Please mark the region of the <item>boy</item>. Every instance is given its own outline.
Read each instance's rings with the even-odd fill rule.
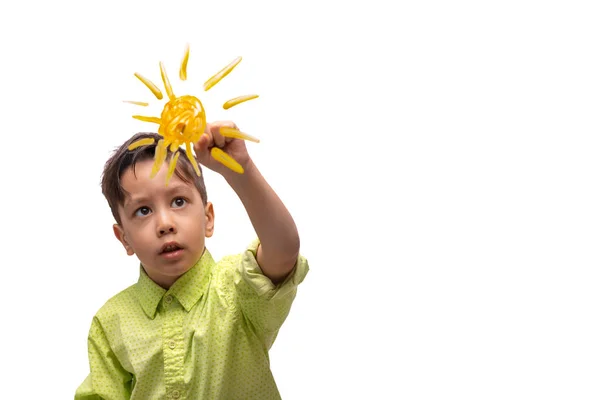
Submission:
[[[128,145],[144,137],[161,138],[155,134],[137,134],[121,146],[106,163],[102,179],[102,189],[115,218],[114,233],[129,255],[136,255],[140,261],[140,276],[138,282],[110,299],[93,318],[88,340],[90,373],[75,393],[75,399],[280,399],[279,394],[269,367],[268,352],[290,310],[297,288],[308,272],[308,263],[299,253],[299,238],[295,223],[284,205],[262,176],[248,155],[244,141],[222,137],[218,131],[221,126],[235,127],[234,123],[219,122],[207,125],[206,132],[194,146],[198,162],[223,176],[242,201],[258,236],[243,254],[225,257],[216,264],[205,246],[205,237],[211,237],[214,229],[214,210],[207,197],[202,176],[198,177],[182,149],[176,169],[167,187],[165,181],[169,159],[154,178],[150,178],[155,145],[148,145],[129,151]],[[212,158],[209,150],[214,146],[220,147],[240,163],[245,171],[242,175],[233,172]]]

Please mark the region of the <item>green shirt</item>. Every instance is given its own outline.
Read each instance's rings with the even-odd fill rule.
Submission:
[[[285,281],[275,286],[261,271],[256,260],[258,238],[241,254],[225,257],[217,264],[206,249],[197,264],[177,280],[168,291],[152,281],[141,267],[139,281],[110,299],[97,313],[93,319],[88,339],[90,374],[76,391],[75,399],[141,399],[145,400],[160,399],[280,399],[279,393],[270,370],[268,352],[290,310],[298,286],[304,279],[309,269],[305,258],[299,255],[295,268]]]

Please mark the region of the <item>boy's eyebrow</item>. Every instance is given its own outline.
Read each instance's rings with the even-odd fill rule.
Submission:
[[[126,208],[130,207],[139,203],[142,203],[147,201],[147,199],[144,195],[144,197],[139,197],[135,198],[131,196],[126,196],[125,199],[124,204],[124,208]]]
[[[165,191],[166,195],[170,196],[177,192],[185,192],[190,193],[191,189],[187,184],[181,183],[170,182],[169,186]],[[144,195],[136,197],[129,195],[125,195],[124,208],[130,207],[140,203],[144,203],[148,201],[148,197]]]

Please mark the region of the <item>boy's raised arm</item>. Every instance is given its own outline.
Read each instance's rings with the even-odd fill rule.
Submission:
[[[239,197],[243,204],[260,241],[257,253],[257,261],[265,275],[275,283],[282,281],[292,271],[298,258],[300,243],[297,228],[293,219],[283,203],[253,163],[251,160],[243,175],[231,175],[226,178],[229,184]]]
[[[243,204],[260,241],[257,253],[257,260],[263,273],[275,283],[282,282],[295,266],[299,253],[300,242],[297,228],[293,219],[283,203],[259,171],[249,156],[244,141],[239,139],[224,138],[219,132],[221,126],[237,128],[232,122],[217,122],[207,125],[206,132],[196,144],[195,149],[198,160],[204,165],[222,175],[239,197]],[[237,161],[244,169],[244,174],[237,174],[216,161],[210,155],[210,149],[215,146],[220,147]]]

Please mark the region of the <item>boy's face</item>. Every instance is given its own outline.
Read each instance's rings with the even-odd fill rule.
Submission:
[[[127,193],[123,206],[119,206],[119,214],[121,218],[121,224],[114,224],[115,237],[124,245],[128,255],[136,254],[150,278],[164,288],[169,288],[177,279],[191,268],[202,256],[205,245],[205,237],[212,237],[214,225],[214,211],[211,203],[203,204],[199,192],[194,186],[183,181],[174,173],[167,187],[165,181],[168,168],[166,163],[154,178],[149,178],[154,160],[149,159],[135,164],[135,176],[131,167],[124,172],[121,181],[122,187]]]

